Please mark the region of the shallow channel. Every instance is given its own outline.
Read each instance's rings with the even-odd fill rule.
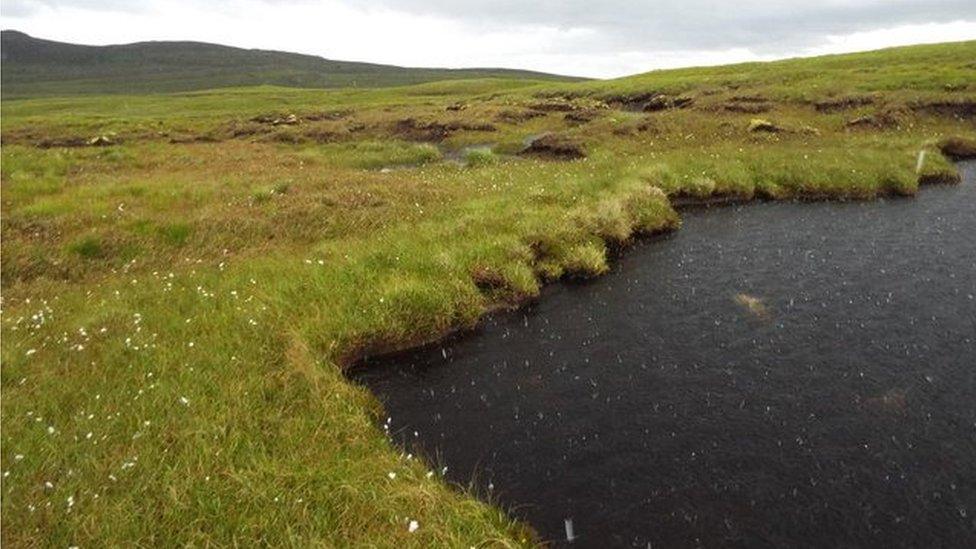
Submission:
[[[608,275],[589,282],[551,285],[535,305],[487,318],[476,331],[441,344],[361,364],[351,375],[377,394],[389,412],[391,437],[401,446],[447,468],[447,477],[508,509],[557,545],[566,544],[565,520],[572,519],[576,547],[976,547],[976,163],[963,164],[964,184],[924,188],[915,199],[895,199],[864,203],[760,203],[684,213],[684,226],[674,234],[641,242],[625,252]]]

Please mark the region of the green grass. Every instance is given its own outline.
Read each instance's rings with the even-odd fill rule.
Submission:
[[[94,236],[87,236],[71,244],[69,250],[82,258],[93,259],[103,255],[104,251],[102,246],[98,238]]]
[[[573,92],[616,95],[652,90],[678,95],[686,92],[707,93],[731,89],[738,91],[737,95],[749,95],[749,91],[761,91],[763,96],[800,101],[816,101],[848,94],[919,94],[934,93],[949,97],[976,91],[973,74],[976,69],[972,63],[973,41],[960,43],[925,45],[893,48],[868,52],[786,60],[767,63],[753,63],[656,71],[611,81],[595,81],[572,86]],[[564,86],[553,86],[550,91],[559,92],[568,89]]]
[[[608,270],[608,253],[642,234],[679,229],[678,201],[717,198],[858,199],[915,194],[921,181],[948,180],[956,174],[939,147],[974,139],[973,116],[933,111],[932,104],[973,102],[975,43],[965,43],[762,65],[660,72],[611,82],[530,86],[492,79],[374,90],[313,91],[265,87],[173,95],[6,100],[2,103],[2,369],[2,542],[11,546],[136,545],[518,546],[535,544],[532,533],[500,509],[444,482],[431,456],[404,456],[383,435],[384,414],[376,398],[346,380],[342,370],[357,357],[432,340],[474,324],[487,310],[519,304],[554,278],[596,276]],[[610,96],[661,88],[693,96],[692,107],[645,114],[603,105]],[[583,143],[589,156],[573,162],[517,155],[528,137],[551,131]],[[764,95],[771,108],[759,116],[786,130],[779,133],[749,132],[750,115],[723,107],[746,95]],[[874,103],[834,112],[817,111],[818,82],[831,89],[823,97],[869,92]],[[86,138],[115,131],[120,144],[107,147],[63,146],[68,138]],[[270,113],[295,114],[302,122],[283,127],[251,120]],[[455,152],[490,144],[496,154],[468,153],[463,164],[449,160]],[[568,104],[578,119],[566,120],[566,110],[538,110],[544,101]],[[848,127],[859,116],[876,116],[882,125]],[[434,132],[424,141],[405,126]],[[925,150],[927,161],[916,173],[918,153]]]
[[[490,148],[474,148],[465,152],[464,157],[465,163],[469,166],[476,167],[490,165],[496,163],[498,160],[497,156],[494,154]]]

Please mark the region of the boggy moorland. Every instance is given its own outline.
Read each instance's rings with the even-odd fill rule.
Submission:
[[[551,546],[564,547],[570,520],[573,547],[967,547],[976,543],[976,461],[976,370],[976,260],[971,235],[975,231],[976,163],[959,163],[963,184],[934,186],[912,200],[804,203],[777,201],[683,211],[681,230],[642,240],[614,259],[610,273],[585,281],[553,284],[525,308],[490,314],[473,331],[417,349],[364,361],[349,372],[379,396],[387,413],[384,428],[404,451],[425,456],[437,471],[525,519]]]
[[[610,254],[637,236],[680,229],[679,204],[733,200],[869,200],[883,195],[912,196],[925,184],[959,182],[951,160],[976,153],[976,43],[968,42],[781,62],[655,72],[613,81],[559,83],[496,79],[444,82],[389,89],[324,91],[261,87],[161,95],[76,97],[6,100],[2,104],[2,446],[3,542],[12,546],[241,544],[457,546],[537,544],[536,534],[500,508],[451,485],[425,460],[399,450],[381,429],[385,416],[378,400],[343,374],[357,359],[434,340],[472,325],[489,310],[517,306],[535,297],[546,281],[603,274]]]

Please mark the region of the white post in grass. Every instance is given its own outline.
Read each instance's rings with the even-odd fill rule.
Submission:
[[[926,152],[925,150],[920,150],[917,159],[916,170],[916,174],[920,173],[924,165],[925,160]]]
[[[572,518],[568,518],[564,520],[566,538],[568,542],[573,542],[575,538]]]

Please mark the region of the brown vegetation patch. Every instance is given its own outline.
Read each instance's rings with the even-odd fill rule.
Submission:
[[[581,110],[579,111],[569,112],[564,117],[565,121],[573,123],[584,124],[592,121],[600,115],[597,110]]]
[[[44,138],[37,142],[36,146],[43,149],[53,148],[78,147],[82,147],[87,145],[87,138],[81,137],[55,137],[53,138]]]
[[[539,263],[555,259],[557,246],[552,237],[539,235],[540,236],[527,239],[527,244],[534,263]]]
[[[736,95],[731,97],[731,101],[743,103],[765,103],[770,102],[770,99],[762,95],[755,94],[753,95]]]
[[[723,109],[729,112],[752,114],[759,114],[771,111],[772,105],[768,103],[754,102],[740,102],[732,101],[722,105]]]
[[[211,134],[199,134],[197,135],[178,135],[170,137],[169,143],[174,144],[185,144],[208,143],[214,143],[222,140]]]
[[[862,116],[849,120],[845,125],[850,128],[873,127],[877,125],[875,118],[872,116]]]
[[[921,174],[918,179],[919,186],[926,185],[958,184],[961,183],[961,177],[956,171],[942,170]]]
[[[694,102],[694,98],[687,96],[673,96],[657,92],[637,92],[639,93],[608,95],[603,97],[604,101],[611,106],[624,110],[642,112],[655,112],[664,110],[685,108],[691,106]]]
[[[578,140],[564,135],[550,134],[546,134],[531,141],[529,145],[522,152],[522,154],[564,160],[570,160],[584,158],[586,157],[586,153],[582,143]]]
[[[345,136],[342,132],[320,127],[313,127],[303,131],[303,136],[309,140],[318,143],[332,143],[342,140]]]
[[[694,100],[693,98],[685,96],[674,97],[661,94],[653,97],[644,104],[641,110],[644,112],[656,112],[664,110],[686,108],[693,104]]]
[[[830,113],[842,111],[864,106],[870,105],[874,103],[874,99],[869,96],[842,96],[818,101],[814,103],[814,107],[818,112],[825,113]]]
[[[232,122],[227,126],[226,131],[232,138],[247,137],[259,134],[267,133],[271,130],[267,126],[251,121],[246,122]]]
[[[919,101],[911,104],[910,106],[913,110],[930,114],[953,117],[963,119],[970,119],[976,117],[976,100],[970,99],[958,99],[956,100],[926,101]]]
[[[498,128],[488,123],[471,123],[460,121],[439,122],[435,121],[421,121],[414,118],[408,118],[397,121],[394,125],[393,130],[396,135],[405,139],[416,141],[426,141],[439,142],[459,131],[495,132]]]
[[[608,104],[616,108],[627,110],[641,111],[646,103],[656,96],[661,94],[658,92],[636,92],[638,93],[606,95],[603,98]]]
[[[497,308],[506,308],[523,303],[529,296],[512,285],[502,272],[492,267],[480,265],[474,267],[471,272],[471,279],[480,292]]]
[[[657,132],[661,131],[660,124],[653,120],[648,118],[643,118],[640,122],[636,124],[635,128],[638,132],[642,133],[647,132]]]
[[[348,117],[351,113],[351,111],[345,110],[341,110],[337,111],[324,111],[303,115],[301,119],[309,121],[337,121]]]
[[[554,98],[547,100],[533,103],[528,105],[530,109],[541,112],[570,112],[580,109],[580,106],[568,100],[560,98]]]
[[[0,135],[0,145],[5,145],[27,143],[37,146],[39,146],[40,141],[43,139],[41,135],[30,129],[20,129],[12,131],[4,129],[4,130]]]
[[[483,292],[490,292],[504,289],[508,286],[508,282],[502,274],[496,270],[489,267],[479,266],[473,269],[471,275],[473,281],[476,287]]]
[[[894,109],[884,109],[872,115],[868,115],[857,117],[848,121],[845,126],[850,129],[862,129],[866,128],[873,129],[888,129],[901,127],[905,117],[905,113]]]
[[[262,137],[261,141],[282,143],[289,144],[302,144],[305,140],[304,136],[300,133],[291,129],[283,129],[281,130],[266,134]]]
[[[950,137],[942,140],[938,145],[942,153],[954,160],[963,160],[976,158],[976,139],[972,139],[959,137]]]
[[[382,197],[368,190],[353,188],[340,188],[320,199],[320,203],[325,206],[332,208],[356,209],[371,208],[378,208],[388,205],[388,201]]]
[[[281,115],[277,114],[262,114],[253,117],[249,119],[249,121],[262,124],[269,124],[275,120],[280,118]]]
[[[500,112],[495,116],[497,121],[516,124],[525,122],[532,119],[545,116],[544,112],[529,110],[505,110]]]
[[[662,129],[661,124],[655,119],[649,116],[645,116],[638,120],[630,121],[616,126],[613,130],[613,135],[624,136],[632,136],[641,133],[649,132],[655,134],[661,133]]]

